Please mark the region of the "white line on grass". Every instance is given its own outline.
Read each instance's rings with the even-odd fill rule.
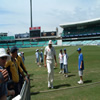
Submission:
[[[57,91],[70,89],[78,88],[88,86],[96,84],[99,84],[100,82],[100,81],[98,82],[97,82],[86,84],[81,85],[77,86],[69,87],[57,89],[47,90],[37,92],[39,93],[44,93]],[[33,94],[35,93],[34,91]]]

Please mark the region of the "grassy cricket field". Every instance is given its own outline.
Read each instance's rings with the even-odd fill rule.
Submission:
[[[54,70],[54,89],[48,89],[47,86],[47,69],[44,67],[38,67],[35,62],[35,51],[37,48],[26,48],[20,49],[20,51],[24,51],[25,55],[25,65],[30,75],[30,84],[31,100],[100,100],[100,46],[66,46],[65,48],[63,45],[63,47],[55,47],[57,60],[57,66]],[[67,53],[69,57],[68,62],[69,77],[67,78],[64,77],[63,74],[59,74],[60,68],[59,61],[58,63],[58,58],[59,50],[62,48],[62,49],[66,48],[67,49]],[[84,66],[85,68],[83,77],[84,83],[85,84],[81,85],[77,84],[77,81],[79,81],[78,70],[78,52],[76,51],[78,47],[81,47],[84,59]],[[41,48],[39,47],[38,47],[39,50]]]

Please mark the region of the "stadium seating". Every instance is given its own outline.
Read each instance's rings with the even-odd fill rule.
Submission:
[[[100,45],[100,40],[86,40],[82,41],[72,41],[68,42],[70,41],[62,42],[62,45],[70,46],[73,45],[71,46],[82,45]]]
[[[30,42],[31,45],[37,45],[39,43],[37,42]]]
[[[21,41],[16,41],[16,45],[23,45],[23,42]]]
[[[30,41],[23,41],[24,46],[25,45],[30,44]]]
[[[42,42],[38,42],[38,46],[44,46],[45,42],[46,41],[40,41]]]
[[[14,36],[2,36],[1,38],[0,36],[0,41],[14,40],[15,39]]]

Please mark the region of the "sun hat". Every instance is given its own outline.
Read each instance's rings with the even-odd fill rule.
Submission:
[[[0,48],[0,57],[5,57],[6,56],[7,57],[7,61],[10,60],[11,56],[7,54],[5,49],[4,48]]]

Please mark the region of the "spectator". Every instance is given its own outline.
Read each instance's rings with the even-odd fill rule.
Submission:
[[[23,64],[25,60],[24,53],[24,52],[21,52],[22,56],[21,56],[22,58]]]
[[[78,81],[78,84],[83,84],[83,75],[84,65],[83,54],[81,52],[81,48],[78,48],[77,50],[79,54],[78,61],[78,69],[79,71],[80,81]]]
[[[53,88],[54,72],[54,58],[55,60],[55,64],[57,67],[56,54],[54,47],[52,45],[52,40],[49,40],[48,46],[46,46],[44,53],[44,66],[47,67],[48,73],[48,88]],[[46,63],[47,61],[47,65]]]
[[[11,49],[11,59],[8,61],[7,62],[5,66],[5,67],[7,70],[9,74],[10,78],[10,81],[11,79],[14,83],[14,86],[12,83],[12,87],[13,86],[15,91],[15,95],[17,95],[21,92],[20,91],[21,88],[19,78],[20,80],[19,75],[21,74],[28,83],[28,81],[27,77],[25,77],[25,76],[22,69],[19,64],[17,58],[16,60],[17,52],[18,48],[15,46],[14,45]]]
[[[36,61],[38,66],[41,67],[40,63],[39,62],[39,49],[37,49],[35,54],[36,56]]]
[[[18,55],[16,57],[20,66],[23,70],[23,73],[24,71],[29,78],[29,75],[24,64],[22,60],[22,57]],[[21,87],[22,87],[24,80],[21,74],[19,75],[20,77],[20,83]]]
[[[7,49],[7,54],[11,55],[10,54],[10,50],[9,45]]]
[[[64,76],[67,77],[68,77],[68,56],[66,52],[66,49],[64,49],[64,55],[63,53],[64,60],[63,65],[64,63]]]
[[[63,69],[63,56],[62,49],[60,49],[59,57],[60,69],[60,73],[59,71],[60,74],[64,72]]]
[[[42,66],[43,64],[43,49],[41,47],[40,58],[40,62]]]
[[[7,70],[5,69],[4,68],[6,61],[10,59],[10,55],[7,54],[4,48],[0,48],[0,100],[7,100],[7,96],[9,95],[13,95],[14,97],[15,93],[14,90],[8,90],[7,88],[8,74]]]

